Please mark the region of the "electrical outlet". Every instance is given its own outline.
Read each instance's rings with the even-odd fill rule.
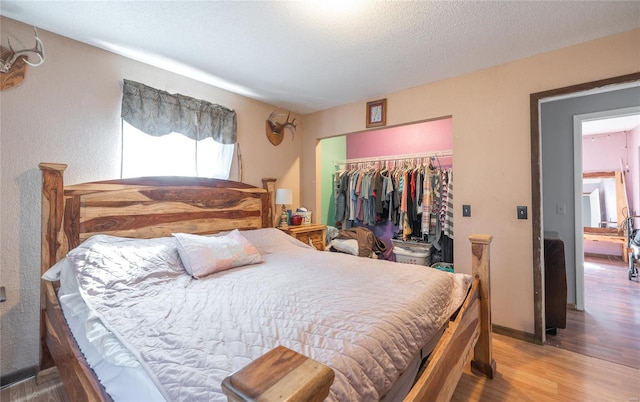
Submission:
[[[517,206],[517,219],[527,219],[527,207],[525,206]]]
[[[462,216],[465,217],[470,217],[471,215],[471,209],[470,205],[463,205],[462,208]]]

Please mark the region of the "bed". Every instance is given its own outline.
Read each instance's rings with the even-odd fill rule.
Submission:
[[[303,287],[329,279],[320,278],[299,282],[286,282],[321,274],[336,275],[307,265],[306,261],[318,257],[324,266],[342,265],[335,262],[333,253],[316,251],[270,226],[269,211],[270,195],[266,190],[237,182],[192,178],[162,177],[103,181],[65,186],[62,177],[67,165],[42,163],[42,274],[81,254],[86,256],[106,246],[100,241],[116,239],[117,247],[128,242],[161,244],[177,262],[173,233],[193,234],[207,237],[228,236],[238,230],[264,257],[263,262],[213,274],[217,283],[239,278],[242,284],[267,282],[273,277],[272,286],[281,285],[266,298],[287,297],[275,301],[280,306],[292,298],[300,299]],[[493,378],[495,366],[491,351],[489,277],[489,247],[491,236],[474,234],[471,238],[473,275],[465,279],[471,284],[464,288],[459,302],[439,309],[447,314],[442,324],[431,330],[428,339],[413,329],[413,319],[396,314],[393,302],[387,309],[387,318],[397,316],[408,338],[416,338],[417,351],[408,351],[401,339],[397,353],[382,340],[369,351],[355,353],[350,347],[323,346],[327,340],[307,343],[278,334],[271,336],[260,335],[258,341],[243,341],[243,347],[251,352],[240,357],[229,351],[224,351],[234,363],[213,364],[195,372],[218,372],[213,385],[202,391],[207,399],[218,399],[221,380],[277,346],[283,345],[328,367],[335,373],[335,381],[324,390],[332,400],[357,399],[385,399],[398,378],[410,379],[409,391],[394,395],[392,399],[417,400],[445,400],[451,397],[464,366],[470,361],[473,372]],[[113,400],[87,361],[87,353],[80,350],[61,305],[59,281],[43,281],[41,296],[41,352],[39,378],[57,368],[71,400]],[[356,268],[352,261],[368,262],[358,257],[342,255],[336,258],[348,258],[355,289],[363,295],[375,295],[376,280],[380,281],[392,271],[416,281],[412,288],[423,286],[419,275],[427,275],[426,281],[458,282],[460,277],[434,270],[410,271],[418,268],[382,261],[368,261],[369,268]],[[390,379],[378,380],[375,373],[353,374],[351,366],[342,366],[340,361],[357,359],[357,354],[380,361],[376,351],[386,352],[397,367],[393,374],[387,374],[384,363],[381,369]],[[315,310],[303,314],[313,332],[336,314],[314,302]],[[109,320],[110,306],[91,304],[101,302],[87,301],[128,349],[135,340],[123,340],[119,331]],[[168,392],[162,384],[157,384],[159,374],[150,376],[165,399],[182,399],[181,394]],[[175,276],[186,286],[204,286],[206,279],[197,281],[179,271]],[[405,371],[423,354],[427,364],[416,374]],[[362,391],[351,389],[353,377],[369,378]],[[330,331],[337,339],[344,335],[335,328],[352,321],[337,318]],[[334,290],[312,287],[302,293],[316,297]],[[250,329],[235,331],[244,339],[253,331],[263,330]],[[365,309],[348,313],[364,317]],[[355,362],[368,370],[369,362]],[[142,337],[139,341],[143,344],[154,337]],[[227,293],[222,299],[237,297],[234,293]],[[366,322],[356,328],[370,328]],[[358,284],[370,281],[369,288]],[[145,357],[143,366],[151,365]],[[155,372],[168,372],[165,367]],[[285,296],[288,288],[294,293]],[[230,288],[239,287],[236,281]],[[118,291],[110,296],[121,296]],[[245,288],[243,293],[253,293]]]

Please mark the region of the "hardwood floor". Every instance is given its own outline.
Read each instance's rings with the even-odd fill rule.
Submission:
[[[54,375],[47,381],[41,384],[36,384],[35,379],[31,378],[9,386],[0,390],[0,402],[70,402],[58,375]]]
[[[547,335],[547,344],[561,348],[634,368],[640,369],[640,281],[629,281],[628,276],[628,264],[618,259],[596,256],[587,256],[585,260],[585,311],[567,310],[567,329],[558,329],[558,335]]]
[[[493,334],[494,357],[497,363],[497,373],[493,381],[470,373],[468,365],[454,393],[452,401],[510,402],[515,401],[611,401],[634,402],[640,401],[640,370],[553,347],[537,345],[498,334]],[[5,402],[27,401],[44,402],[69,402],[58,377],[54,377],[50,382],[36,386],[32,379],[0,391],[0,401]]]
[[[522,401],[552,401],[556,402],[571,401],[611,401],[636,402],[640,401],[640,370],[549,346],[541,346],[493,333],[493,351],[497,366],[497,375],[492,381],[472,374],[467,369],[463,375],[452,398],[454,402],[463,401],[501,402]]]

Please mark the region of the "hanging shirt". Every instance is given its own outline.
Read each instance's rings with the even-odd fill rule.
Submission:
[[[448,189],[448,175],[446,170],[442,170],[440,174],[441,174],[442,178],[442,184],[441,188],[442,190],[441,194],[441,199],[439,211],[439,216],[440,222],[443,228],[445,223],[447,203]]]
[[[345,171],[339,171],[334,174],[334,193],[335,211],[334,209],[335,217],[335,222],[341,222],[344,218],[345,211],[346,205],[346,197],[345,188],[343,188],[343,181],[342,177],[347,175]]]
[[[447,237],[453,238],[453,176],[452,169],[447,170],[448,181],[448,185],[447,196],[445,217],[444,226],[444,233]]]
[[[355,170],[350,176],[349,187],[350,201],[349,220],[351,221],[355,220],[356,216],[357,202],[356,185],[359,175],[359,170]]]

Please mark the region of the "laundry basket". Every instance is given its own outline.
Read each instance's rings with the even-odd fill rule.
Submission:
[[[396,256],[396,261],[398,262],[411,264],[418,265],[427,265],[430,254],[429,249],[403,248],[395,245],[393,250]]]

